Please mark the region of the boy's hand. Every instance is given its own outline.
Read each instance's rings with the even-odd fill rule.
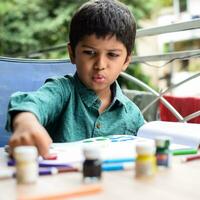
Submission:
[[[38,121],[34,114],[33,114],[29,112],[21,112],[14,117],[13,124],[13,134],[10,139],[9,141],[9,145],[11,148],[11,153],[14,148],[14,147],[22,145],[31,145],[36,146],[40,155],[44,158],[48,158],[49,154],[49,148],[52,141],[48,133],[45,129]]]

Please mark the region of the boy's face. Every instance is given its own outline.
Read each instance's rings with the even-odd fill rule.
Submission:
[[[97,38],[95,34],[89,36],[85,36],[78,44],[75,49],[75,55],[73,55],[70,45],[68,45],[68,48],[71,60],[72,63],[76,64],[78,77],[86,87],[93,90],[98,95],[104,94],[105,95],[110,92],[110,85],[116,80],[120,73],[122,71],[126,70],[131,59],[131,56],[127,56],[127,51],[123,43],[117,40],[115,36],[107,36],[104,38]]]

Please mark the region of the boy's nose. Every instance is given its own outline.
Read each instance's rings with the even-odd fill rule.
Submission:
[[[105,58],[102,57],[104,56],[98,56],[95,63],[94,68],[96,70],[104,70],[106,65]]]
[[[96,70],[100,70],[99,71],[106,69],[104,68],[106,67],[98,65],[94,65],[94,69]]]

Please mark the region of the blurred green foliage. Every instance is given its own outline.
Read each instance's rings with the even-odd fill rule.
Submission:
[[[1,26],[0,39],[1,43],[0,50],[0,54],[10,56],[21,55],[21,56],[25,55],[29,52],[35,51],[39,49],[50,47],[54,45],[62,43],[67,41],[68,27],[69,22],[72,14],[78,5],[72,1],[58,0],[60,1],[50,0],[43,0],[45,1],[37,0],[32,1],[26,0],[6,0],[0,2],[0,12]],[[59,57],[59,52],[57,52],[57,56]]]
[[[0,56],[19,57],[27,57],[31,52],[35,52],[42,49],[62,44],[67,42],[68,38],[69,24],[71,17],[77,8],[87,0],[36,0],[32,1],[28,0],[1,0],[0,3]],[[164,0],[159,1],[153,0],[120,0],[127,5],[134,14],[137,21],[144,18],[150,17],[153,12],[158,9],[159,6],[162,6],[162,2],[167,2]],[[37,58],[62,58],[66,57],[66,48],[61,50],[53,51],[43,54],[39,54]],[[147,82],[149,82],[148,78],[142,75],[142,72],[139,66],[135,67],[130,66],[127,72],[133,75],[139,76]],[[128,82],[127,87],[132,87]]]

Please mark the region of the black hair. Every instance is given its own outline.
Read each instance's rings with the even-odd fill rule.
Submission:
[[[79,8],[72,18],[70,26],[69,39],[70,43],[73,53],[75,53],[75,49],[78,42],[82,40],[84,36],[94,34],[98,37],[105,37],[109,35],[113,36],[115,35],[118,40],[123,43],[127,50],[128,55],[130,55],[132,50],[134,46],[136,31],[136,23],[134,18],[127,6],[116,0],[90,0]]]

